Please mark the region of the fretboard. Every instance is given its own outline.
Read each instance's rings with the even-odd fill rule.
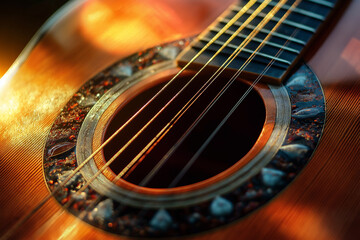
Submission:
[[[320,26],[326,19],[331,11],[335,6],[336,0],[290,0],[286,1],[276,0],[269,1],[265,0],[250,1],[242,1],[232,6],[221,16],[186,49],[180,55],[177,60],[179,66],[182,67],[186,66],[191,69],[198,70],[204,67],[216,69],[226,67],[225,73],[233,74],[238,73],[242,76],[251,79],[255,79],[261,77],[261,81],[275,83],[280,83],[286,76],[289,71],[295,64],[313,36],[317,33]]]

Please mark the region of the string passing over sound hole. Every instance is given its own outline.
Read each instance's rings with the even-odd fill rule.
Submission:
[[[202,78],[194,83],[160,114],[154,121],[149,124],[151,117],[159,111],[159,106],[163,106],[168,101],[179,86],[175,85],[167,88],[156,101],[141,112],[139,116],[132,121],[104,148],[103,153],[106,161],[110,160],[130,139],[135,138],[110,165],[110,169],[117,175],[121,173],[124,180],[131,183],[151,188],[161,188],[178,187],[196,183],[210,178],[226,170],[239,161],[253,146],[261,133],[265,120],[265,107],[262,99],[256,91],[252,91],[249,95],[219,130],[208,144],[204,144],[226,116],[238,99],[249,87],[246,83],[236,80],[229,89],[213,106],[196,125],[192,125],[206,108],[222,86],[228,81],[225,77],[214,83],[175,123],[171,121],[181,109],[201,86],[206,79],[204,75]],[[166,79],[157,84],[137,93],[131,100],[121,106],[108,123],[104,136],[104,141],[111,136],[165,84]],[[179,84],[185,84],[193,75],[182,75]],[[170,129],[161,137],[156,135],[168,124]],[[146,124],[150,125],[138,136],[133,138]],[[129,166],[129,170],[124,170]],[[131,162],[137,159],[135,163]]]
[[[168,49],[184,49],[186,41],[181,40],[133,55],[116,63],[95,76],[82,86],[61,111],[49,133],[44,152],[44,174],[48,187],[58,202],[71,213],[98,228],[121,235],[136,237],[171,237],[197,233],[218,227],[248,215],[272,199],[291,182],[307,163],[317,145],[323,129],[325,116],[325,101],[319,81],[306,65],[301,66],[281,87],[258,83],[241,104],[236,104],[250,84],[236,79],[226,91],[221,91],[229,79],[224,76],[216,80],[191,104],[187,105],[213,73],[208,71],[193,82],[169,104],[175,93],[184,87],[195,74],[191,71],[185,71],[144,109],[138,110],[179,71],[173,61],[166,61],[161,53]],[[103,151],[101,146],[115,130],[118,134]],[[219,99],[207,112],[203,113],[214,99]],[[232,116],[216,131],[229,112]],[[116,159],[112,157],[119,149],[121,153]],[[105,162],[109,162],[115,159],[109,168]],[[220,97],[215,96],[220,92],[225,93]],[[236,111],[230,111],[235,105]],[[127,122],[125,127],[118,131]]]

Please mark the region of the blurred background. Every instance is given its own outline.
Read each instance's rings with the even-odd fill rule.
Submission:
[[[32,37],[45,21],[59,8],[69,0],[1,0],[0,3],[0,79],[15,60]]]

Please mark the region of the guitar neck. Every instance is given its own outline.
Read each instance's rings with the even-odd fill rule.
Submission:
[[[326,20],[337,1],[335,0],[320,1],[308,0],[282,0],[278,1],[264,0],[252,0],[248,1],[242,1],[233,5],[222,15],[187,48],[181,54],[177,60],[179,67],[187,66],[195,71],[205,66],[215,69],[222,67],[226,67],[225,73],[231,74],[231,76],[239,70],[243,76],[249,79],[256,79],[260,74],[262,82],[280,83],[286,76],[290,70],[296,63],[315,34],[317,34],[322,23]]]

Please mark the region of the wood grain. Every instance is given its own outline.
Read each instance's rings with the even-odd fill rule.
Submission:
[[[49,193],[44,183],[42,168],[42,152],[48,131],[61,108],[78,88],[92,76],[116,60],[142,49],[164,42],[192,35],[204,29],[232,1],[200,0],[138,1],[125,0],[120,2],[113,0],[100,1],[90,0],[74,9],[54,25],[43,37],[32,51],[28,58],[11,79],[2,78],[0,84],[0,145],[0,236],[4,234],[20,217],[27,213]],[[360,233],[358,226],[360,219],[360,193],[359,189],[360,157],[360,62],[358,57],[360,36],[359,23],[360,1],[352,1],[340,20],[320,48],[308,58],[310,65],[322,82],[327,102],[327,120],[323,137],[314,157],[296,180],[275,199],[265,206],[249,216],[226,227],[190,237],[191,239],[357,239]],[[93,228],[65,212],[54,200],[50,200],[16,232],[13,238],[52,239],[66,238],[71,239],[118,239],[118,237]],[[127,27],[121,28],[134,14],[131,31]],[[158,25],[164,21],[166,25]]]

